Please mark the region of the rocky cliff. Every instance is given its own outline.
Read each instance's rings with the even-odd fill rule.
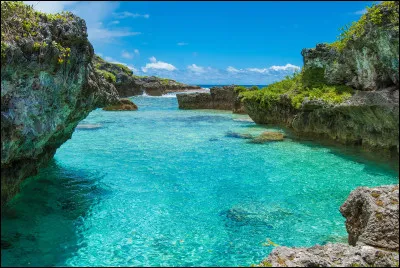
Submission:
[[[244,106],[239,95],[242,92],[250,91],[256,88],[250,88],[240,87],[233,85],[230,86],[214,87],[210,88],[210,92],[185,94],[186,93],[178,94],[177,95],[178,104],[180,109],[207,109],[230,110],[236,113],[245,113]]]
[[[127,97],[137,95],[142,95],[144,91],[147,95],[157,96],[161,96],[161,95],[169,92],[199,89],[201,88],[199,86],[195,86],[183,84],[170,79],[160,78],[153,76],[148,77],[146,76],[137,76],[127,67],[125,65],[107,62],[97,55],[94,58],[94,64],[98,73],[99,73],[111,83],[115,86],[118,92],[121,97]]]
[[[349,235],[348,238],[349,245],[340,243],[336,244],[329,244],[322,246],[316,246],[308,248],[299,248],[277,247],[271,253],[259,266],[266,267],[375,267],[399,267],[399,186],[396,185],[372,188],[360,187],[353,191],[340,209],[341,213],[346,219],[346,227]]]
[[[332,44],[319,44],[313,49],[306,49],[302,51],[304,66],[300,73],[273,84],[257,92],[243,93],[243,101],[247,112],[254,121],[261,124],[282,124],[293,128],[298,134],[319,137],[327,137],[342,143],[365,146],[369,148],[387,151],[397,156],[399,152],[399,21],[399,2],[383,2],[370,8],[365,14],[347,30],[343,32],[339,40]]]
[[[33,175],[52,158],[56,151],[64,142],[70,138],[77,124],[89,114],[95,108],[115,103],[118,99],[118,94],[113,85],[105,81],[94,69],[92,62],[94,54],[93,48],[87,38],[87,29],[84,21],[70,13],[55,14],[49,15],[35,11],[30,7],[20,2],[2,2],[1,1],[1,124],[1,202],[2,206],[18,192],[20,184],[26,177]]]

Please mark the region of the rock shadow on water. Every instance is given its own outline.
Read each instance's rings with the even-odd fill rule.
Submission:
[[[2,266],[64,266],[66,260],[72,256],[79,249],[78,242],[82,238],[78,230],[82,224],[82,220],[93,208],[97,204],[109,194],[109,190],[98,182],[100,174],[90,174],[81,170],[64,169],[53,160],[48,166],[40,171],[38,175],[30,178],[24,182],[20,192],[3,210],[1,218]]]
[[[392,157],[384,153],[380,152],[373,152],[366,150],[362,147],[350,145],[340,144],[331,140],[323,139],[316,140],[311,138],[306,138],[295,136],[293,136],[293,141],[306,146],[314,150],[328,150],[328,154],[329,153],[351,162],[355,162],[364,165],[364,171],[374,176],[378,175],[391,174],[397,176],[399,175],[399,161],[398,157]]]
[[[177,118],[175,117],[170,119],[170,120],[184,122],[190,124],[195,124],[203,122],[210,123],[218,123],[223,122],[230,121],[230,118],[224,116],[216,115],[197,115],[195,116],[190,116]]]
[[[254,137],[254,136],[248,133],[240,133],[231,131],[227,131],[225,135],[225,137],[233,138],[246,139],[253,139]]]
[[[97,130],[103,127],[101,124],[78,124],[76,127],[77,130]]]

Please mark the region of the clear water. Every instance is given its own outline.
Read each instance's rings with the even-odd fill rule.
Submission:
[[[344,220],[338,209],[353,188],[361,185],[370,186],[398,183],[398,173],[387,166],[366,161],[356,156],[343,155],[330,148],[319,146],[311,142],[302,143],[289,139],[283,142],[264,144],[250,144],[247,140],[227,137],[226,132],[259,133],[267,129],[248,121],[246,116],[217,111],[178,111],[176,97],[133,97],[140,109],[135,112],[107,112],[100,110],[93,111],[81,124],[93,124],[96,128],[81,128],[57,151],[54,161],[37,176],[26,181],[21,192],[4,212],[1,221],[1,238],[8,243],[1,251],[1,266],[240,266],[246,266],[262,261],[274,247],[264,243],[269,239],[280,246],[308,246],[346,240]]]

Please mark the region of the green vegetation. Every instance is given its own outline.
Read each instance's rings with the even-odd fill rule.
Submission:
[[[6,50],[8,47],[8,45],[2,41],[1,42],[1,61],[3,62],[6,58]]]
[[[116,83],[116,76],[112,73],[104,70],[96,69],[96,71],[106,79],[106,81],[110,82],[111,83]]]
[[[371,24],[379,27],[384,26],[389,26],[395,30],[399,31],[399,16],[398,18],[399,10],[399,4],[394,1],[385,1],[379,4],[375,4],[371,7],[367,7],[367,12],[357,21],[340,29],[342,31],[336,42],[330,44],[331,47],[336,49],[340,51],[344,49],[349,41],[359,38],[364,35],[364,34]]]
[[[236,93],[240,93],[248,91],[247,90],[247,88],[243,86],[236,86],[235,88],[234,86],[234,90]]]
[[[142,76],[136,75],[132,75],[133,78],[139,79],[143,78],[147,78],[149,76]]]
[[[170,81],[170,79],[162,78],[160,78],[161,84],[165,86],[169,85]]]
[[[235,89],[233,90],[237,93],[240,93],[248,91],[258,91],[259,89],[259,87],[257,86],[253,86],[249,88],[247,88],[243,86],[237,86],[233,88]]]
[[[21,1],[1,1],[1,27],[2,49],[2,60],[6,59],[7,55],[6,48],[7,50],[7,43],[19,42],[23,38],[28,38],[34,41],[32,49],[36,52],[40,52],[49,45],[45,42],[40,42],[42,37],[37,34],[40,32],[39,22],[51,22],[58,23],[65,22],[72,18],[73,14],[69,12],[64,12],[57,14],[47,14],[34,10],[33,7],[25,4]],[[58,58],[58,63],[62,64],[70,55],[71,48],[65,47],[54,41],[51,44],[52,47],[57,49],[59,53]]]
[[[240,94],[244,99],[255,101],[261,104],[266,108],[267,108],[274,102],[278,101],[283,93],[291,99],[291,105],[298,110],[306,97],[310,99],[320,99],[328,103],[333,104],[340,103],[352,96],[353,89],[347,86],[341,85],[327,85],[323,74],[325,69],[319,68],[310,68],[287,77],[281,81],[272,84],[257,91],[247,91]]]
[[[132,75],[132,70],[131,70],[126,66],[122,64],[114,64],[117,66],[120,68],[121,68],[122,71],[128,75]]]

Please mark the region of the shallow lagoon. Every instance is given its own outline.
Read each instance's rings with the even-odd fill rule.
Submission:
[[[244,266],[260,262],[273,248],[267,241],[286,246],[308,246],[346,240],[344,220],[339,211],[340,206],[355,187],[398,183],[398,172],[388,165],[371,162],[358,155],[340,154],[336,148],[325,147],[312,142],[300,142],[292,139],[260,145],[226,135],[228,131],[256,134],[266,130],[282,131],[279,129],[256,125],[245,116],[219,111],[178,111],[176,98],[171,95],[162,97],[136,97],[132,99],[140,109],[132,112],[106,112],[99,109],[90,114],[72,136],[57,152],[54,161],[37,176],[26,181],[21,192],[4,212],[1,221],[2,251],[2,266],[206,266]]]

